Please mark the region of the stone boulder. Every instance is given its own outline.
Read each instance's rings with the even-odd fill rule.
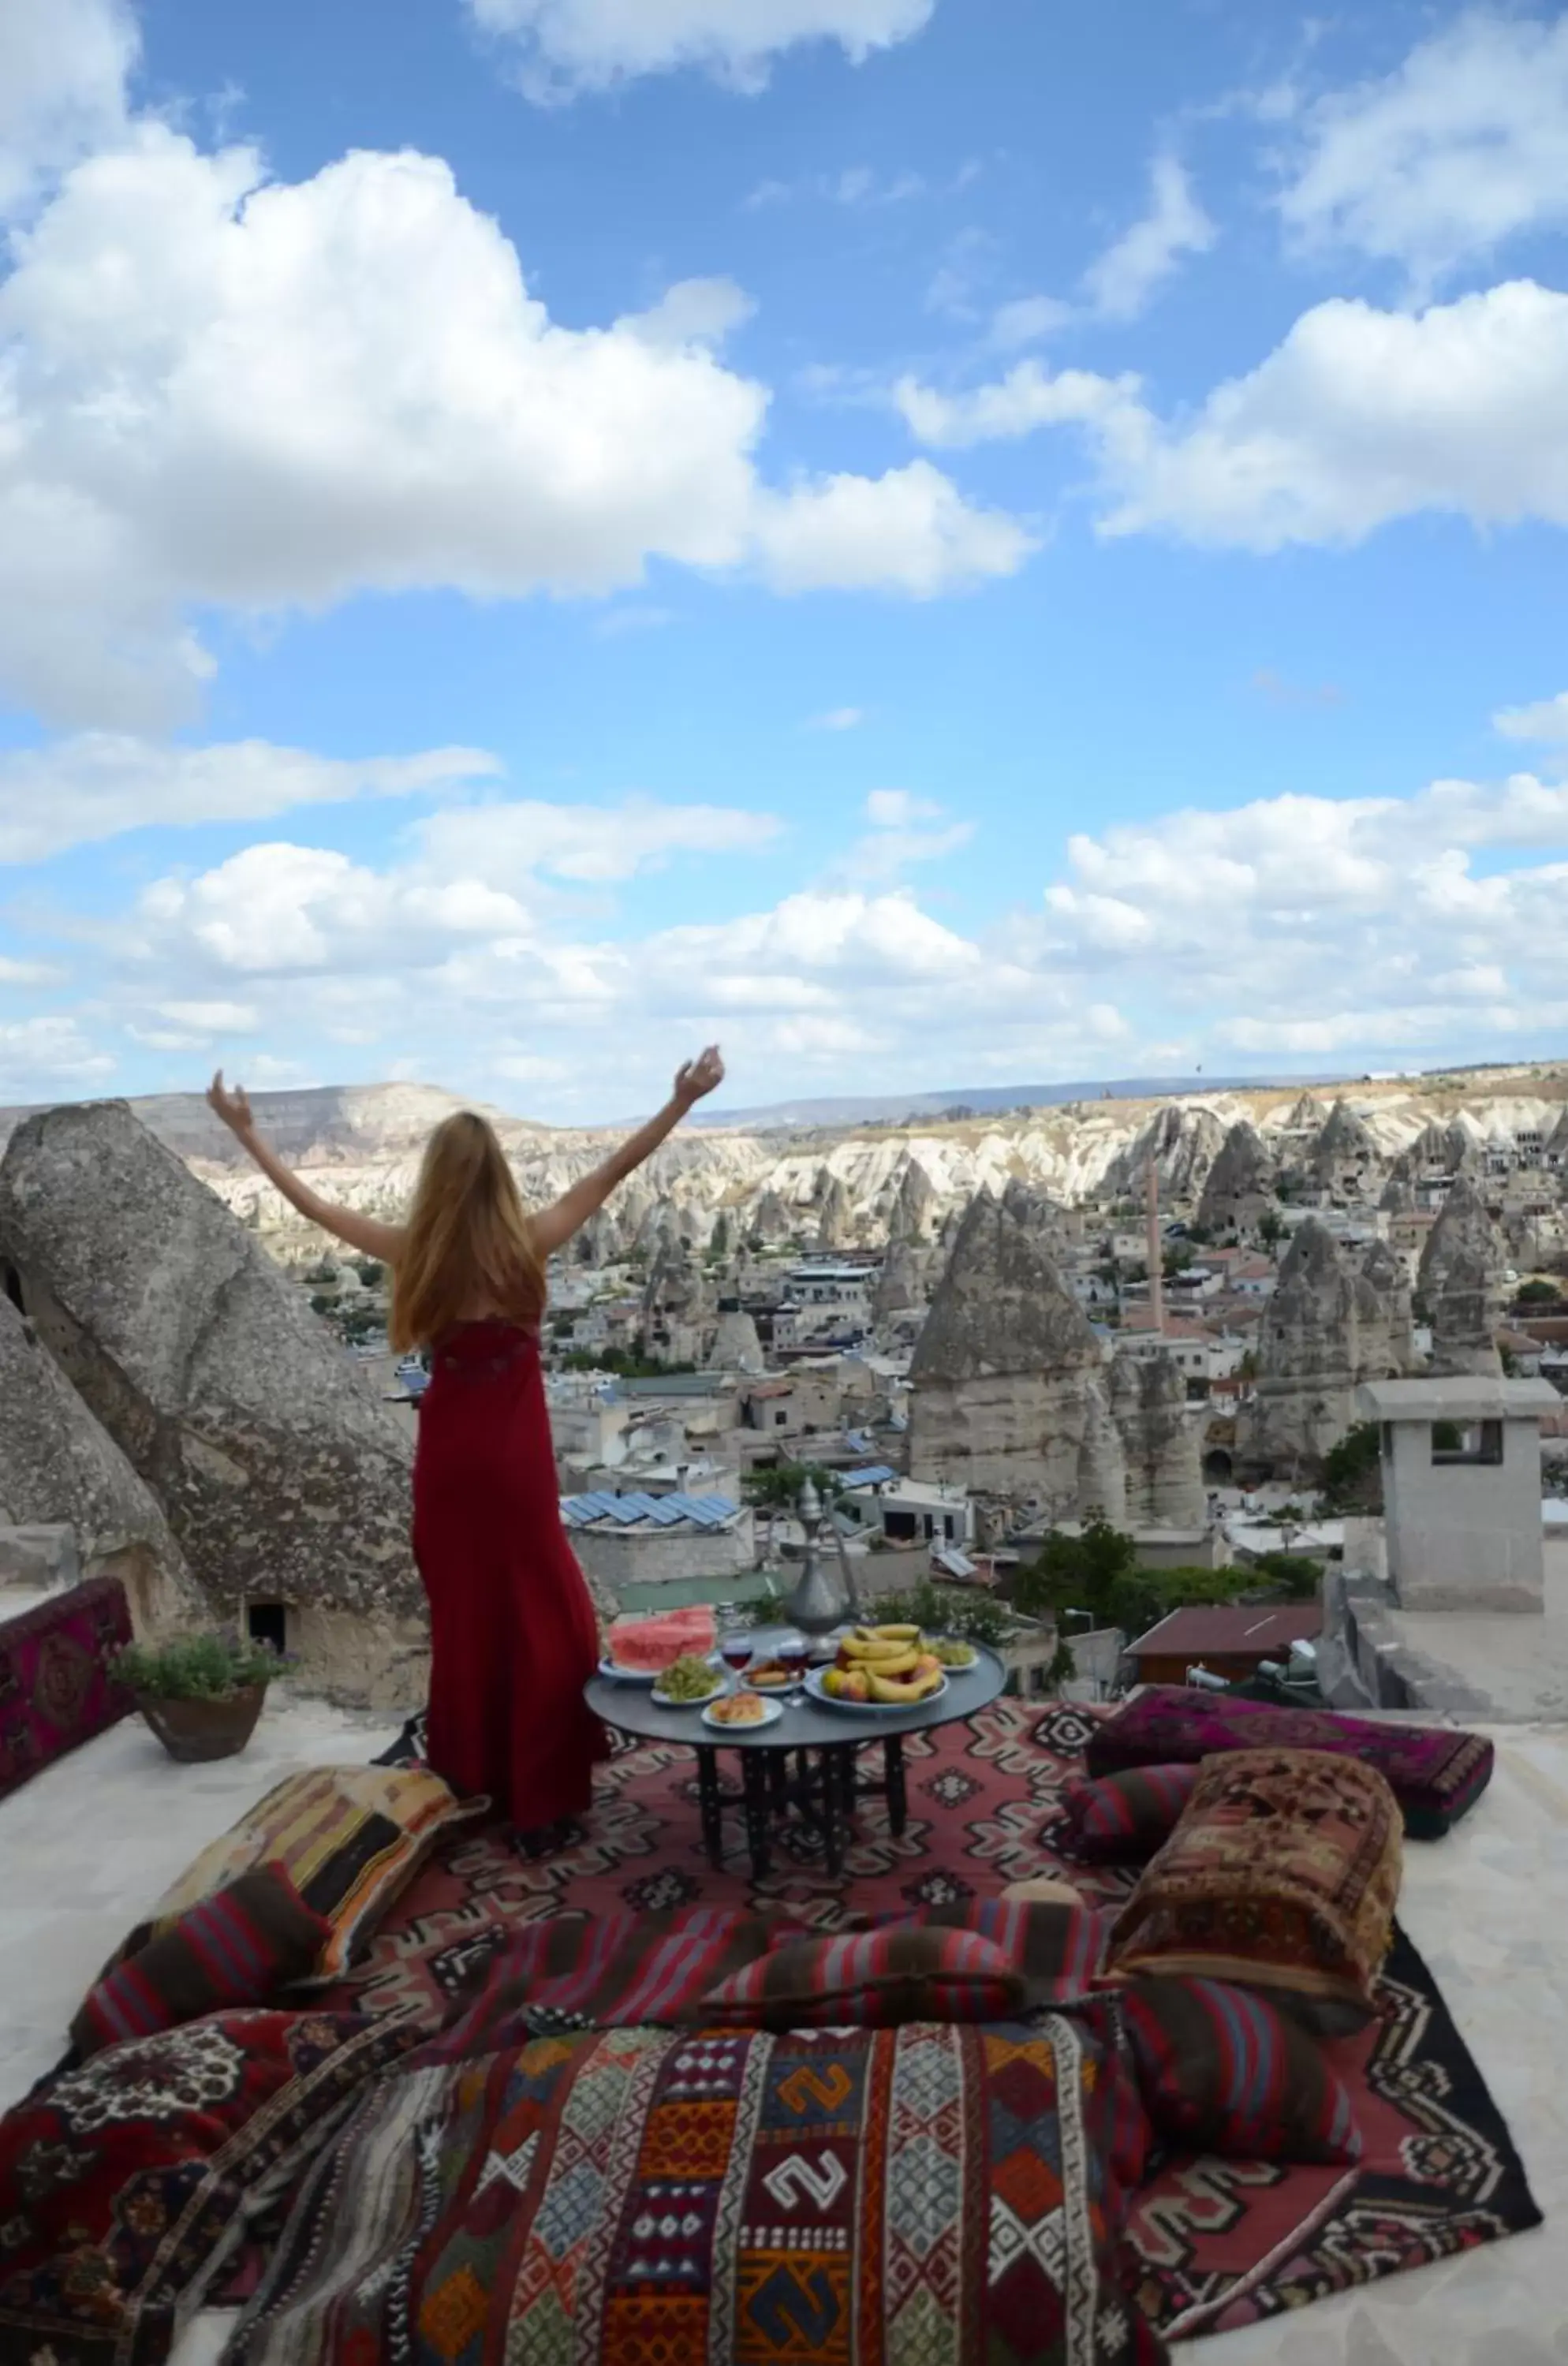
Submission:
[[[248,1601],[288,1606],[289,1643],[308,1681],[377,1707],[422,1697],[425,1617],[410,1542],[411,1444],[337,1341],[229,1211],[118,1101],[50,1110],[17,1127],[0,1168],[0,1256],[15,1271],[24,1309],[62,1374],[159,1503],[207,1606],[231,1617]]]
[[[1499,1376],[1503,1368],[1495,1338],[1502,1315],[1506,1260],[1503,1242],[1474,1184],[1463,1174],[1456,1179],[1425,1245],[1416,1288],[1432,1327],[1432,1373],[1446,1376]]]
[[[138,1635],[198,1621],[203,1600],[157,1500],[74,1390],[10,1298],[0,1290],[0,1524],[23,1535],[68,1531],[73,1541],[61,1561],[61,1583],[73,1582],[72,1565],[82,1577],[115,1576],[122,1582]]]
[[[1255,1232],[1265,1212],[1274,1205],[1275,1160],[1258,1131],[1245,1120],[1230,1127],[1206,1179],[1198,1208],[1198,1220],[1205,1229],[1219,1234]]]

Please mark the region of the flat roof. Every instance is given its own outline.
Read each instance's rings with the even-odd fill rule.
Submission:
[[[1128,1648],[1134,1655],[1155,1652],[1180,1655],[1236,1655],[1255,1651],[1265,1657],[1299,1640],[1315,1640],[1323,1631],[1324,1613],[1320,1602],[1268,1605],[1194,1605],[1177,1608]]]
[[[1560,1409],[1562,1401],[1550,1382],[1540,1380],[1508,1380],[1480,1375],[1460,1375],[1363,1383],[1358,1391],[1358,1410],[1379,1421],[1397,1423],[1442,1420],[1526,1419]]]

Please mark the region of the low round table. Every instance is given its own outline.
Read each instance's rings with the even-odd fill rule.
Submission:
[[[588,1705],[606,1726],[638,1739],[692,1747],[697,1761],[702,1830],[708,1857],[716,1869],[723,1862],[723,1811],[728,1805],[742,1808],[754,1879],[767,1878],[773,1827],[785,1816],[794,1816],[817,1836],[829,1873],[841,1872],[846,1831],[858,1796],[885,1796],[893,1834],[901,1835],[908,1820],[903,1742],[907,1736],[971,1718],[1003,1694],[1008,1674],[998,1653],[978,1645],[976,1663],[966,1672],[950,1672],[943,1695],[906,1709],[829,1708],[808,1696],[784,1706],[780,1718],[752,1732],[720,1733],[704,1723],[700,1707],[664,1708],[651,1701],[649,1685],[595,1675],[584,1688]],[[884,1780],[863,1784],[857,1771],[857,1753],[868,1744],[883,1747]],[[719,1781],[719,1752],[731,1751],[739,1761],[740,1788],[727,1790]],[[767,1655],[770,1639],[765,1629],[756,1636],[758,1657]]]

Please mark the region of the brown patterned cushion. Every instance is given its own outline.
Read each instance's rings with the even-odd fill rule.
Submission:
[[[1257,1750],[1224,1753],[1206,1763],[1177,1830],[1140,1879],[1111,1932],[1107,1963],[1114,1976],[1188,1975],[1267,1989],[1311,2025],[1331,2034],[1361,2025],[1371,2015],[1371,1986],[1391,1941],[1402,1865],[1402,1831],[1398,1806],[1382,1774],[1353,1759],[1309,1752]]]

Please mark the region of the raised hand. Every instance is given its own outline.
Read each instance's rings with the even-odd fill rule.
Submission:
[[[698,1100],[714,1091],[724,1079],[725,1070],[718,1045],[707,1046],[694,1060],[685,1063],[678,1072],[675,1081],[673,1098],[683,1108],[690,1108]]]
[[[247,1094],[242,1086],[226,1088],[220,1069],[215,1075],[206,1095],[208,1104],[223,1123],[240,1139],[244,1140],[254,1132],[254,1120]]]

